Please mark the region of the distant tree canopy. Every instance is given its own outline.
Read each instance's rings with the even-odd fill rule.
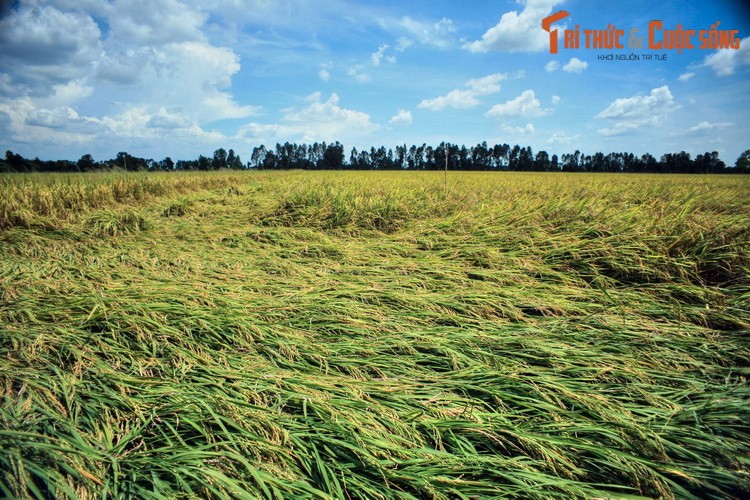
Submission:
[[[694,159],[685,152],[663,154],[659,160],[647,153],[641,156],[630,153],[596,153],[587,155],[578,150],[558,156],[543,150],[534,153],[529,146],[498,144],[491,146],[484,142],[470,148],[444,142],[437,146],[426,145],[406,147],[406,143],[387,150],[384,146],[359,151],[353,147],[347,159],[343,145],[338,142],[330,144],[316,142],[311,145],[285,142],[272,149],[263,145],[253,148],[249,162],[243,164],[239,155],[232,149],[219,148],[209,157],[201,155],[196,159],[173,161],[169,156],[160,161],[136,157],[120,151],[114,159],[96,162],[90,154],[83,155],[77,162],[65,160],[42,161],[38,159],[28,159],[6,150],[5,159],[0,161],[0,172],[85,172],[107,170],[148,171],[168,171],[241,169],[275,170],[299,169],[310,170],[443,170],[447,164],[449,170],[573,172],[653,173],[733,173],[750,174],[750,149],[741,154],[732,167],[728,167],[720,158],[716,151],[697,155]]]

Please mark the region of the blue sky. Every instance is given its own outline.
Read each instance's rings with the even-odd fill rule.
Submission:
[[[694,155],[715,150],[730,165],[750,144],[750,9],[740,1],[620,1],[544,0],[494,1],[210,0],[26,0],[0,3],[0,147],[29,157],[77,159],[90,152],[96,160],[110,159],[120,151],[147,158],[191,159],[221,147],[234,149],[247,162],[254,146],[290,142],[341,141],[349,149],[446,141],[471,146],[481,142],[518,144],[560,155],[578,150],[588,154],[598,151],[662,154],[684,150]],[[564,8],[570,15],[553,27],[573,29],[637,28],[645,36],[650,20],[662,20],[666,29],[707,30],[719,20],[719,29],[739,30],[740,48],[678,50],[562,48],[557,55],[549,54],[549,35],[541,29],[541,19]],[[638,54],[640,61],[599,60],[602,54]],[[643,60],[644,55],[666,55],[666,60]]]

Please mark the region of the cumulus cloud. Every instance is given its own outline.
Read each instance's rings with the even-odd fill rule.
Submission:
[[[53,85],[50,93],[46,96],[35,98],[35,101],[39,106],[48,107],[68,106],[78,102],[90,96],[93,92],[94,88],[87,84],[85,79],[79,79],[77,80],[72,80],[66,83]]]
[[[558,104],[561,100],[560,96],[554,95],[551,98],[551,102],[553,105]]]
[[[176,0],[117,0],[112,7],[117,13],[109,18],[110,36],[140,45],[157,46],[173,43],[186,42],[199,42],[206,41],[201,29],[209,16],[197,9],[191,8]]]
[[[307,106],[298,109],[292,108],[285,110],[280,124],[270,124],[250,123],[241,127],[238,132],[239,137],[263,143],[278,141],[307,142],[343,140],[349,138],[367,134],[379,129],[378,125],[372,122],[370,115],[360,111],[344,108],[339,105],[339,98],[337,94],[331,94],[327,101],[323,101],[321,92],[316,92],[305,99]]]
[[[11,58],[20,63],[35,67],[45,65],[69,62],[87,62],[99,46],[100,29],[89,15],[70,12],[63,12],[51,6],[32,7],[24,4],[16,11],[0,20],[0,51],[3,57]]]
[[[389,121],[390,124],[399,125],[401,124],[406,125],[411,125],[413,122],[413,117],[411,112],[403,109],[399,109],[398,111]]]
[[[562,68],[563,71],[570,73],[579,73],[583,71],[588,68],[588,63],[578,59],[579,58],[572,57]]]
[[[26,124],[30,125],[57,129],[61,129],[71,121],[79,118],[77,112],[71,108],[67,107],[61,107],[53,109],[36,109],[30,112],[26,118]]]
[[[647,95],[638,95],[627,98],[619,98],[614,101],[606,108],[595,116],[595,118],[609,121],[613,126],[597,130],[603,135],[608,136],[621,135],[643,127],[652,127],[660,124],[673,111],[680,108],[667,85],[654,89]]]
[[[200,42],[184,42],[179,44],[172,44],[157,55],[170,61],[170,74],[168,79],[153,77],[149,79],[150,84],[161,98],[159,104],[175,107],[181,106],[186,102],[195,103],[196,109],[190,111],[192,116],[199,121],[211,121],[226,118],[241,118],[257,114],[259,107],[237,104],[229,91],[232,76],[240,70],[239,58],[232,50]],[[159,68],[151,68],[158,74]]]
[[[83,140],[85,136],[92,136],[100,131],[101,122],[97,118],[81,116],[73,109],[67,106],[63,106],[52,108],[37,108],[28,100],[16,101],[15,113],[6,113],[11,120],[11,125],[15,122],[14,132],[24,132],[16,137],[22,141],[27,140],[33,141],[45,137],[59,140],[65,138],[73,139],[77,141]]]
[[[52,85],[62,83],[79,77],[82,71],[86,71],[101,51],[100,37],[101,33],[97,25],[89,15],[73,12],[63,12],[51,6],[37,6],[23,5],[0,20],[0,67],[13,68],[12,79],[13,85],[19,85],[37,95],[47,93]]]
[[[0,115],[10,118],[6,127],[9,137],[17,143],[31,143],[43,147],[51,145],[87,145],[86,149],[96,144],[103,145],[108,150],[112,148],[110,140],[137,140],[139,145],[143,147],[149,144],[162,151],[167,143],[169,148],[181,143],[186,148],[194,148],[207,144],[215,145],[226,138],[220,134],[203,131],[198,125],[190,125],[188,119],[177,110],[160,109],[152,113],[147,106],[140,105],[132,106],[121,113],[101,117],[83,116],[70,106],[61,106],[49,108],[39,107],[29,98],[21,98],[5,103],[0,102]]]
[[[477,106],[481,103],[479,97],[496,93],[500,91],[501,87],[501,82],[513,77],[518,78],[523,77],[523,73],[518,73],[514,75],[510,75],[506,73],[495,73],[484,77],[467,81],[465,89],[455,89],[451,91],[446,95],[421,101],[418,107],[422,109],[429,109],[433,111],[438,111],[446,108],[465,109]]]
[[[588,68],[588,63],[581,60],[577,58],[573,57],[565,64],[561,66],[559,62],[555,60],[548,62],[545,66],[545,70],[548,72],[553,72],[560,68],[564,71],[570,73],[579,73],[583,71]]]
[[[501,89],[501,82],[508,79],[509,75],[506,74],[494,73],[481,78],[469,80],[466,84],[469,89],[475,92],[479,95],[487,95],[499,92]]]
[[[233,77],[241,68],[238,56],[229,48],[217,47],[205,42],[189,42],[185,41],[158,47],[146,47],[103,58],[95,74],[100,84],[109,84],[108,93],[112,100],[118,100],[118,95],[123,95],[123,100],[133,101],[132,93],[135,88],[133,84],[138,82],[134,105],[144,105],[153,112],[162,107],[173,108],[182,106],[187,102],[192,104],[186,110],[192,121],[205,122],[228,118],[241,118],[257,114],[260,108],[254,106],[237,104],[230,91]]]
[[[33,154],[66,157],[71,151],[108,152],[125,142],[145,156],[149,150],[159,153],[168,148],[179,154],[191,155],[226,143],[227,137],[221,133],[203,130],[199,124],[223,119],[248,117],[258,113],[259,107],[238,104],[232,94],[232,78],[240,69],[239,56],[229,48],[214,46],[202,32],[207,18],[198,7],[171,0],[148,2],[51,0],[47,2],[22,2],[12,5],[0,20],[0,114],[3,119],[1,136],[8,148],[28,144]]]
[[[486,31],[481,39],[464,44],[464,48],[472,52],[489,52],[493,51],[506,52],[539,52],[549,49],[549,34],[542,30],[540,25],[541,19],[551,14],[553,7],[561,2],[561,0],[518,0],[524,9],[520,12],[514,10],[503,14],[498,24]]]
[[[112,83],[120,85],[131,85],[138,82],[143,77],[143,69],[148,66],[158,64],[155,60],[155,52],[151,49],[147,47],[140,47],[138,48],[104,53],[94,62],[95,70],[95,77],[99,80],[106,83]]]
[[[97,1],[77,2],[58,0],[42,6],[31,2],[12,7],[0,21],[0,67],[13,69],[0,76],[0,94],[5,100],[1,104],[12,110],[9,128],[15,141],[45,141],[86,140],[85,135],[130,134],[135,137],[152,137],[161,130],[176,130],[194,123],[209,122],[226,118],[241,118],[257,114],[259,107],[237,104],[231,92],[232,77],[240,70],[239,57],[229,48],[213,46],[201,32],[208,17],[199,8],[185,5],[176,0]],[[79,116],[78,105],[102,110],[98,116]],[[190,102],[180,117],[164,111],[178,108]]]
[[[705,57],[703,61],[702,66],[708,67],[713,70],[717,76],[728,76],[734,74],[739,66],[750,66],[750,37],[746,37],[740,41],[740,48],[736,50],[726,49],[719,50]]]
[[[150,117],[146,123],[146,127],[165,129],[177,129],[186,128],[191,125],[190,120],[178,110],[173,111],[169,111],[161,107],[157,112],[157,113]]]
[[[525,90],[522,94],[514,99],[509,100],[502,104],[497,104],[484,114],[489,118],[512,117],[525,117],[529,118],[547,115],[551,113],[551,109],[542,108],[539,100],[537,99],[533,90]]]
[[[435,98],[422,100],[418,106],[421,109],[429,109],[433,111],[439,111],[446,108],[463,109],[474,107],[482,103],[477,97],[478,94],[472,90],[461,90],[457,89],[450,92],[444,96],[440,96]]]

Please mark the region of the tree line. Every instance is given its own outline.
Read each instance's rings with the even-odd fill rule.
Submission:
[[[276,144],[275,148],[267,148],[263,145],[253,148],[250,160],[245,164],[234,150],[217,149],[211,157],[200,155],[197,159],[173,161],[169,156],[160,161],[136,157],[122,151],[111,160],[95,161],[90,154],[83,155],[78,161],[27,159],[10,151],[6,152],[5,159],[0,161],[0,172],[86,172],[108,170],[147,171],[200,171],[230,169],[284,170],[291,169],[316,170],[443,170],[447,166],[448,170],[571,172],[668,173],[750,173],[750,149],[742,153],[733,166],[727,166],[716,151],[699,154],[694,158],[684,151],[664,154],[658,160],[649,153],[637,157],[634,153],[585,154],[579,150],[559,156],[543,150],[534,153],[530,146],[499,144],[490,146],[485,142],[469,148],[445,142],[435,147],[426,144],[409,146],[402,145],[387,149],[383,147],[358,150],[352,147],[347,160],[344,146],[338,142],[330,144],[323,143],[305,144]]]

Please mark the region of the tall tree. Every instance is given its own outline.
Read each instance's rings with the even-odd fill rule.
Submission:
[[[746,174],[750,173],[750,148],[741,154],[736,161],[735,164],[736,173],[742,173]]]
[[[220,149],[215,150],[211,164],[211,167],[215,170],[223,169],[227,168],[227,152],[222,148],[218,148]]]
[[[226,160],[227,166],[229,169],[239,170],[243,168],[242,162],[239,156],[240,155],[236,155],[233,149],[229,149]]]
[[[171,171],[175,168],[175,164],[171,158],[172,157],[166,156],[165,159],[160,162],[160,169],[166,171]]]
[[[550,167],[550,171],[555,171],[553,172],[559,171],[560,167],[559,166],[559,160],[557,155],[553,154],[551,158]]]
[[[267,152],[265,146],[262,145],[254,148],[251,154],[251,163],[254,169],[258,169],[262,168]]]
[[[343,169],[345,159],[344,148],[337,140],[335,143],[327,146],[324,151],[321,164],[319,168],[327,170],[338,170]]]
[[[88,172],[92,171],[96,169],[96,164],[91,155],[89,154],[85,154],[77,161],[76,165],[79,172]]]
[[[534,170],[548,172],[551,168],[551,164],[550,160],[549,155],[546,151],[542,150],[536,154],[534,165]]]
[[[10,171],[17,172],[30,172],[32,169],[30,163],[19,154],[14,154],[12,151],[8,150],[5,155],[6,163],[9,167]]]

